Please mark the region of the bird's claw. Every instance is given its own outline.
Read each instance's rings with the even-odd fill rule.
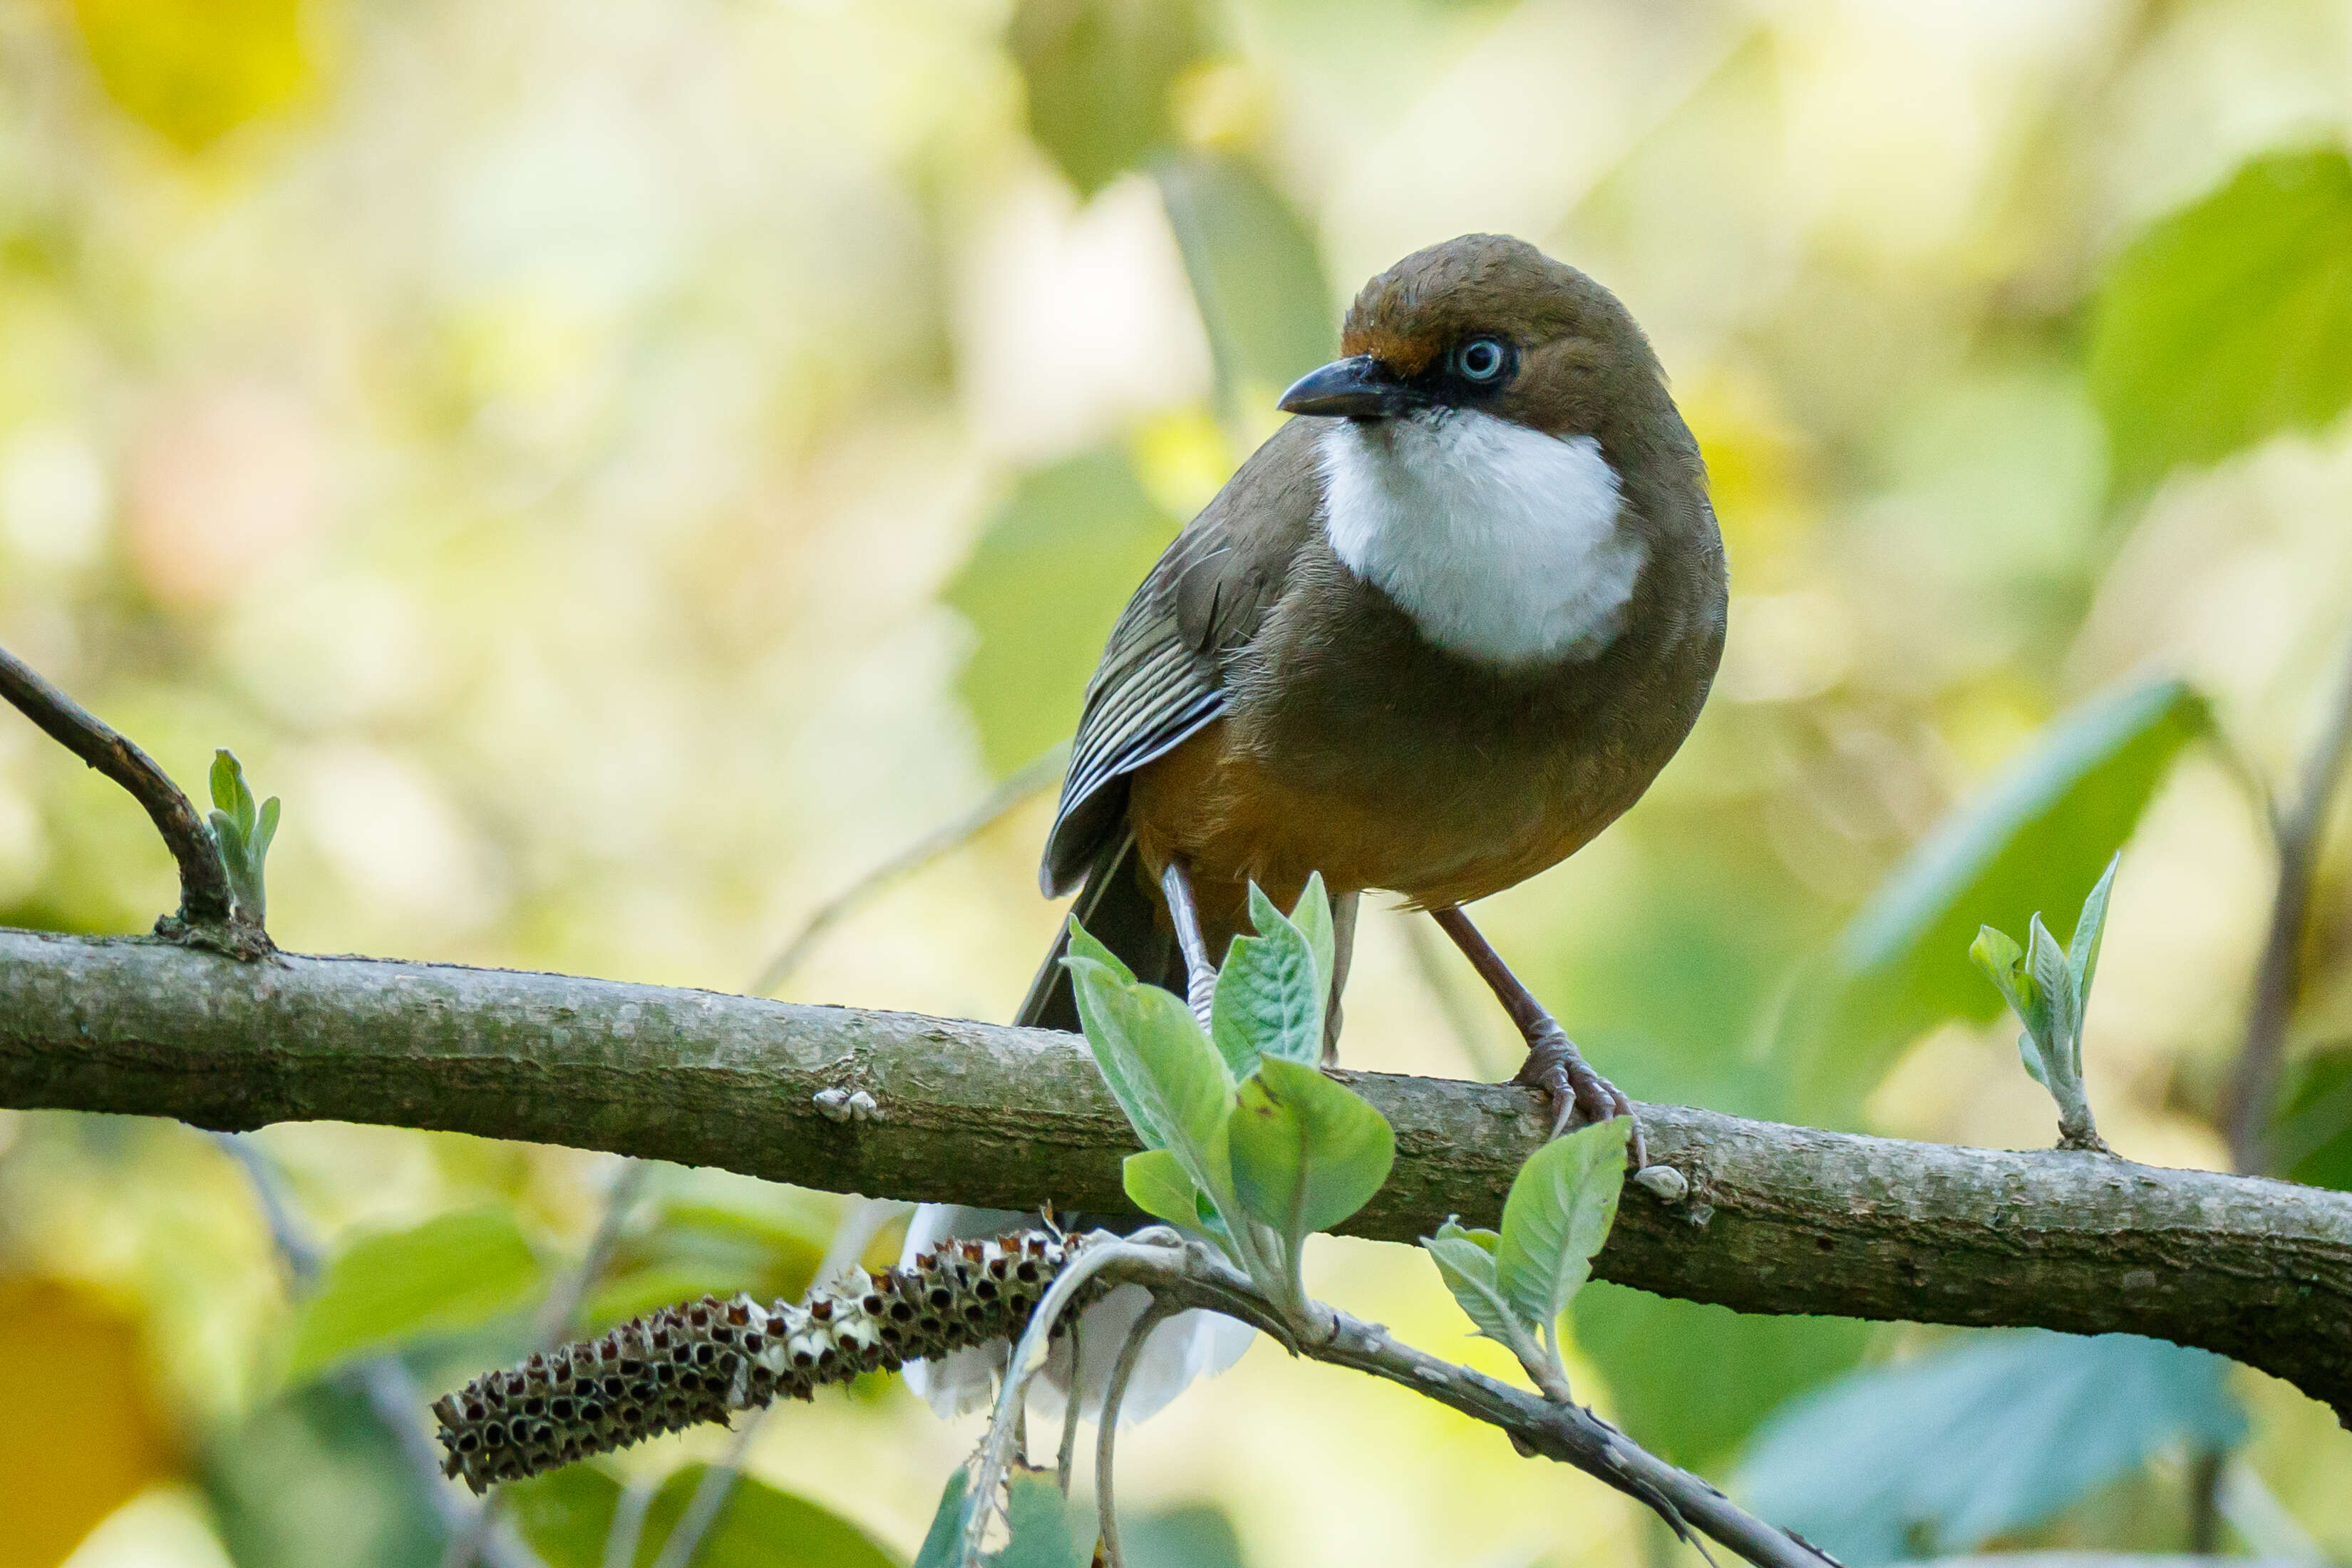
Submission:
[[[1536,1089],[1546,1095],[1554,1113],[1549,1137],[1555,1139],[1576,1128],[1622,1116],[1632,1121],[1628,1154],[1628,1170],[1638,1172],[1647,1165],[1645,1145],[1629,1098],[1590,1065],[1568,1036],[1555,1024],[1530,1037],[1528,1058],[1510,1083]]]

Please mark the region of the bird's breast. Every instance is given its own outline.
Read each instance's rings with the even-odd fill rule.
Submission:
[[[1559,438],[1494,416],[1464,409],[1434,409],[1384,421],[1334,420],[1319,437],[1318,462],[1323,482],[1325,531],[1333,552],[1348,570],[1393,600],[1431,643],[1458,657],[1503,669],[1596,655],[1616,637],[1647,559],[1644,543],[1623,521],[1620,478],[1591,436]]]

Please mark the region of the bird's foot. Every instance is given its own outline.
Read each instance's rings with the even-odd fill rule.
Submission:
[[[1576,1046],[1556,1022],[1547,1019],[1529,1034],[1528,1058],[1509,1083],[1543,1091],[1553,1110],[1552,1139],[1574,1129],[1623,1115],[1630,1122],[1627,1170],[1655,1192],[1664,1177],[1651,1177],[1645,1142],[1630,1099],[1587,1062]]]

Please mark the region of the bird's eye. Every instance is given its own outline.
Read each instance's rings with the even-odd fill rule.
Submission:
[[[1494,340],[1481,338],[1464,345],[1456,354],[1456,365],[1460,374],[1466,380],[1480,383],[1492,381],[1501,374],[1507,364],[1507,353],[1502,344]]]

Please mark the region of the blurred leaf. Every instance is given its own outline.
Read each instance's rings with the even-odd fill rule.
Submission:
[[[1394,1133],[1379,1110],[1314,1066],[1267,1057],[1254,1076],[1239,1085],[1228,1130],[1234,1194],[1246,1211],[1296,1244],[1307,1235],[1328,1230],[1362,1207],[1386,1181],[1394,1159]]]
[[[1007,773],[1075,731],[1085,687],[1120,610],[1177,530],[1177,522],[1150,499],[1122,451],[1097,448],[1023,476],[942,595],[971,625],[978,639],[957,683],[992,769]]]
[[[2159,1448],[2185,1439],[2194,1447],[2223,1448],[2242,1439],[2246,1423],[2227,1386],[2228,1363],[2208,1353],[2133,1336],[2072,1337],[2037,1331],[1987,1335],[1953,1350],[1855,1373],[1794,1401],[1759,1430],[1741,1465],[1735,1489],[1747,1506],[1813,1539],[1857,1567],[1919,1553],[1965,1552],[1999,1534],[2045,1520],[2093,1489],[2140,1466]]]
[[[93,65],[108,94],[127,113],[186,153],[199,152],[238,127],[289,106],[310,93],[315,72],[302,0],[74,0],[74,12]]]
[[[898,1568],[898,1561],[855,1525],[818,1505],[746,1474],[738,1478],[726,1504],[707,1532],[692,1561],[695,1568]],[[682,1466],[665,1479],[648,1510],[637,1560],[638,1568],[648,1568],[686,1510],[709,1466],[698,1463]]]
[[[1499,1286],[1496,1254],[1501,1238],[1495,1231],[1465,1228],[1450,1217],[1433,1237],[1421,1238],[1421,1245],[1431,1256],[1447,1289],[1481,1335],[1517,1351],[1525,1335]]]
[[[2175,466],[2212,463],[2282,431],[2323,429],[2352,402],[2352,163],[2339,149],[2328,148],[2269,154],[2247,163],[2221,189],[2154,225],[2118,258],[2100,293],[2089,348],[2089,382],[2108,426],[2119,489],[2126,495],[2144,490]]]
[[[580,1310],[583,1326],[600,1327],[668,1303],[710,1293],[725,1298],[741,1290],[761,1300],[796,1300],[812,1281],[832,1230],[829,1211],[806,1212],[804,1205],[772,1204],[755,1188],[738,1194],[718,1190],[663,1194],[653,1211],[653,1223],[619,1239],[599,1285]]]
[[[65,1560],[89,1531],[150,1484],[172,1474],[176,1468],[169,1439],[144,1384],[145,1363],[137,1325],[81,1289],[40,1278],[0,1280],[0,1568],[50,1568]]]
[[[2110,860],[2079,912],[2067,949],[2069,972],[2073,980],[2078,1008],[2086,1012],[2095,977],[2115,879],[2120,867],[2120,850]]]
[[[288,1375],[298,1379],[358,1355],[373,1352],[421,1333],[467,1327],[528,1303],[541,1286],[540,1266],[510,1215],[498,1209],[478,1209],[440,1215],[412,1228],[364,1237],[339,1254],[324,1269],[316,1291],[304,1305],[295,1331]]]
[[[197,1474],[222,1543],[236,1568],[428,1568],[441,1559],[446,1536],[423,1483],[363,1394],[332,1382],[297,1388],[207,1444]]]
[[[1173,135],[1169,89],[1207,51],[1207,30],[1198,0],[1022,0],[1007,26],[1007,44],[1026,86],[1030,132],[1084,196],[1089,196],[1117,175],[1141,163]]]
[[[1236,1079],[1255,1071],[1262,1055],[1310,1065],[1320,1060],[1328,984],[1329,919],[1327,902],[1309,910],[1310,901],[1323,899],[1319,877],[1312,882],[1300,905],[1324,934],[1325,955],[1319,967],[1315,943],[1303,928],[1283,914],[1253,882],[1249,900],[1256,935],[1235,937],[1217,976],[1212,1015],[1212,1038]]]
[[[1183,1001],[1158,986],[1122,981],[1104,966],[1087,958],[1073,957],[1067,960],[1087,1041],[1110,1088],[1147,1147],[1172,1149],[1195,1181],[1206,1186],[1202,1161],[1211,1139],[1228,1113],[1234,1080]]]
[[[1515,1178],[1507,1199],[1496,1259],[1496,1279],[1503,1294],[1524,1321],[1540,1330],[1557,1321],[1589,1277],[1592,1259],[1613,1225],[1623,1178],[1631,1119],[1617,1116],[1554,1139],[1530,1157]]]
[[[1900,1049],[1919,1032],[1949,1016],[1989,1021],[2002,1003],[1972,974],[1969,952],[1981,922],[2022,931],[2037,910],[2073,907],[2133,829],[2176,757],[2209,723],[2204,700],[2184,682],[2165,678],[2102,696],[2060,717],[1989,787],[1938,825],[1909,855],[1841,934],[1811,1016],[1801,1016],[1793,1026],[1801,1107],[1822,1116],[1869,1093]]]
[[[989,1559],[990,1568],[1084,1568],[1091,1559],[1094,1544],[1091,1516],[1071,1508],[1048,1472],[1016,1468],[1008,1479],[1006,1506],[1010,1534],[995,1555]],[[913,1568],[953,1568],[958,1562],[965,1517],[966,1472],[961,1468],[951,1474]]]
[[[503,1484],[499,1489],[508,1518],[548,1568],[600,1568],[623,1487],[612,1475],[589,1464],[573,1464],[520,1481]]]
[[[1160,1510],[1120,1523],[1122,1553],[1129,1568],[1246,1568],[1247,1561],[1234,1526],[1223,1510],[1212,1504],[1197,1503]]]
[[[1337,354],[1338,339],[1332,290],[1313,230],[1252,163],[1234,156],[1187,151],[1161,160],[1154,171],[1214,358],[1220,385],[1230,397],[1254,391],[1277,391]]]
[[[959,1467],[950,1477],[911,1568],[955,1568],[965,1519],[964,1502],[971,1479],[965,1468]]]
[[[751,1476],[738,1476],[727,1500],[690,1560],[696,1568],[898,1568],[898,1560],[856,1526],[827,1510]],[[601,1568],[621,1489],[615,1479],[591,1467],[573,1466],[503,1489],[518,1529],[551,1568]],[[633,1568],[650,1568],[711,1467],[691,1462],[666,1476],[646,1511]]]
[[[1728,1456],[1750,1429],[1790,1395],[1837,1374],[1859,1361],[1872,1335],[1871,1325],[1852,1319],[1742,1314],[1719,1306],[1667,1299],[1596,1280],[1579,1290],[1571,1308],[1576,1346],[1600,1369],[1610,1387],[1614,1415],[1636,1441],[1678,1464],[1702,1467]]]
[[[2267,1139],[2276,1164],[2289,1180],[2316,1186],[2352,1191],[2352,1046],[2339,1046],[2304,1057],[2289,1068]]]

